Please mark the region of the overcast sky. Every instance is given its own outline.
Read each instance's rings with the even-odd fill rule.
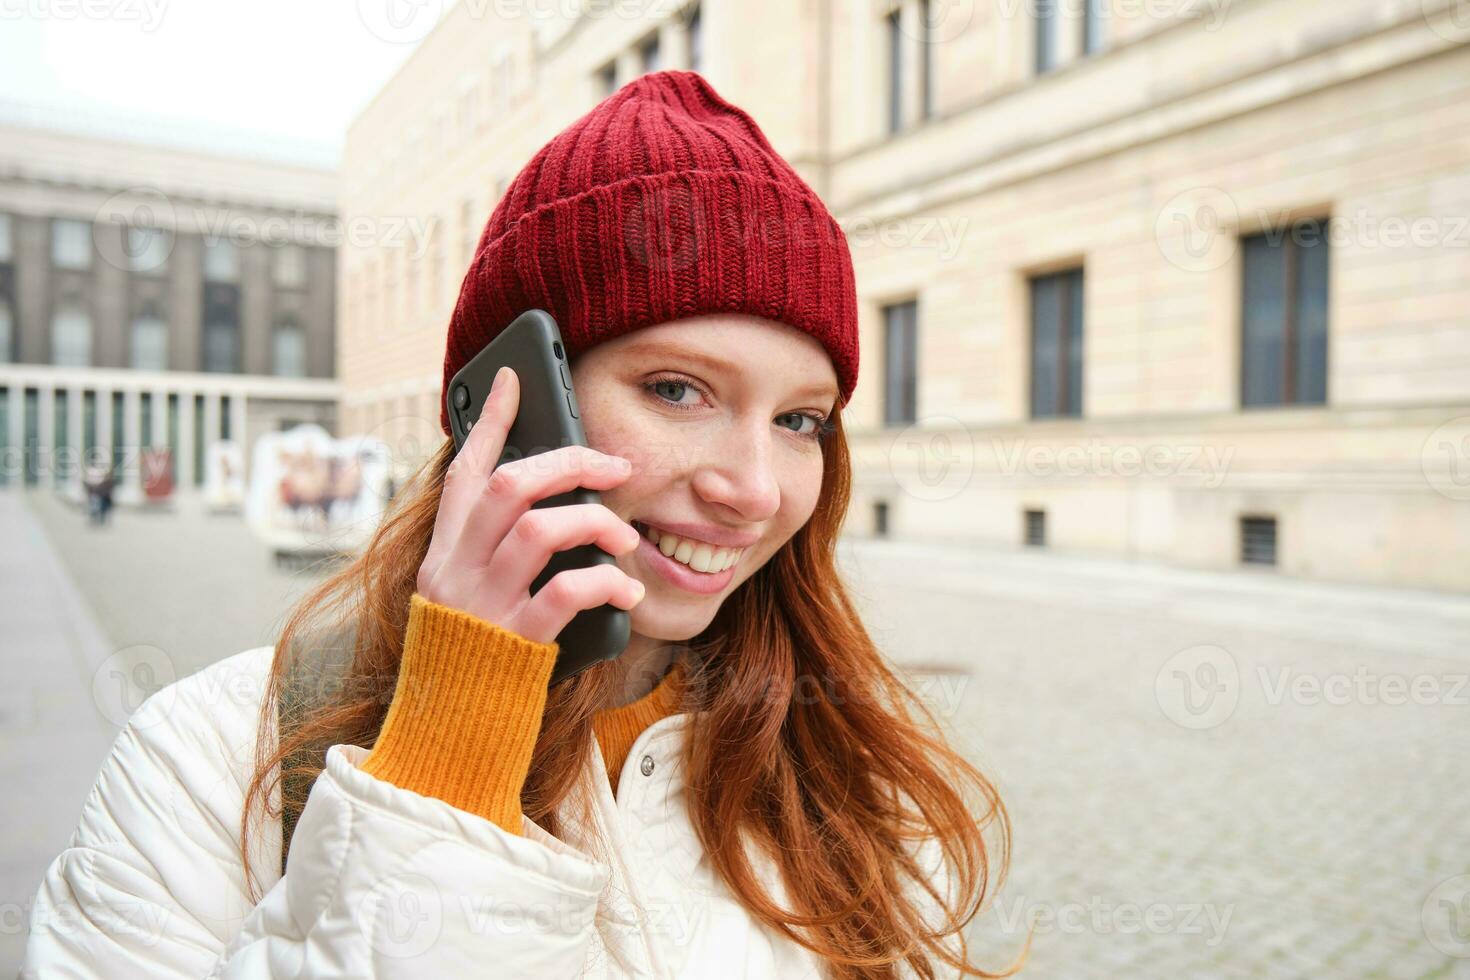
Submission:
[[[325,166],[336,166],[346,127],[411,52],[448,0],[0,0],[0,119],[47,125]]]

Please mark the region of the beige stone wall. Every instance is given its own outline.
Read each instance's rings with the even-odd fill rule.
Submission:
[[[1280,571],[1325,578],[1458,589],[1470,587],[1469,434],[1470,362],[1470,24],[1451,0],[1107,0],[1103,53],[1080,58],[1079,3],[1062,0],[1061,66],[1036,78],[1034,0],[937,1],[934,118],[918,122],[918,2],[898,2],[906,37],[906,131],[887,133],[886,0],[703,0],[704,72],[726,97],[749,110],[782,152],[814,183],[850,233],[862,307],[863,378],[847,415],[859,476],[851,530],[867,531],[875,501],[887,501],[894,535],[1019,546],[1025,508],[1045,508],[1050,548],[1217,568],[1239,565],[1239,516],[1266,513],[1279,519]],[[435,442],[444,328],[466,261],[465,205],[477,234],[503,185],[546,139],[597,101],[596,69],[616,60],[623,81],[638,70],[635,45],[659,31],[666,67],[683,67],[683,23],[673,3],[630,5],[600,18],[495,20],[492,5],[460,3],[352,127],[344,164],[343,214],[441,229],[443,261],[435,248],[342,247],[342,373],[347,428],[393,424]],[[1240,237],[1301,217],[1333,218],[1327,406],[1240,410]],[[1085,268],[1084,418],[1028,420],[1028,276],[1077,265]],[[881,426],[882,304],[919,299],[919,426],[894,432]]]

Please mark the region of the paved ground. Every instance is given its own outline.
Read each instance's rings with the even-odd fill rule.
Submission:
[[[1214,575],[1043,555],[848,541],[843,562],[873,634],[898,660],[925,668],[915,678],[959,741],[999,784],[1016,826],[1011,880],[974,931],[985,965],[1007,963],[1034,922],[1034,946],[1024,977],[1470,977],[1470,633],[1470,598],[1317,585],[1258,575]],[[106,681],[141,648],[181,674],[269,639],[285,610],[315,576],[279,572],[233,517],[121,513],[105,532],[88,529],[81,514],[45,495],[0,495],[0,633],[11,684],[0,700],[0,785],[27,804],[0,811],[0,976],[12,972],[25,938],[18,919],[46,862],[64,843],[121,710]]]

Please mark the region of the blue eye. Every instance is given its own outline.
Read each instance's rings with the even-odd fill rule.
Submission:
[[[697,406],[683,402],[682,395],[691,389],[703,396],[705,391],[691,381],[677,376],[658,377],[642,383],[641,387],[662,404],[683,411],[692,410]],[[800,438],[819,443],[824,442],[836,431],[836,424],[829,418],[817,412],[785,413],[777,418],[810,419],[813,423],[812,430],[804,432],[794,429],[790,430]]]

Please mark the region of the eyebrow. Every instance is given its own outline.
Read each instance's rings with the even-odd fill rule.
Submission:
[[[730,361],[685,347],[660,341],[646,341],[634,344],[629,349],[629,353],[644,356],[666,357],[674,359],[683,359],[696,362],[716,371],[728,374],[738,373],[739,367]],[[829,382],[815,382],[801,387],[795,393],[799,395],[825,396],[835,399],[837,395],[837,387]]]

